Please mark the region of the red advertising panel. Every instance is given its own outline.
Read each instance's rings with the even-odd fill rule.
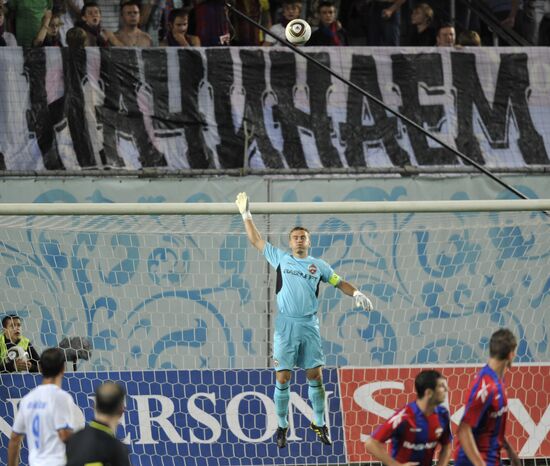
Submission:
[[[415,399],[414,378],[422,368],[416,367],[385,367],[381,368],[348,368],[340,369],[339,374],[347,452],[350,462],[361,462],[376,461],[364,449],[364,438],[368,435],[397,409]],[[509,422],[507,428],[507,438],[521,457],[550,457],[550,365],[515,365],[505,376],[509,407]],[[469,388],[480,366],[439,366],[434,368],[440,371],[447,379],[449,387],[448,407],[451,415],[453,434],[461,418]]]

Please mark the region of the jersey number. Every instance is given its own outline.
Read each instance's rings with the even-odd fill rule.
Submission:
[[[34,439],[34,444],[36,449],[40,449],[40,418],[39,414],[37,414],[33,417],[32,424],[32,431]]]

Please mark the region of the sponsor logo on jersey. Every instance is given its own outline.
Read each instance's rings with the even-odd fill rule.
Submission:
[[[443,428],[439,427],[435,429],[435,434],[436,438],[438,438],[439,439],[443,433]]]
[[[406,441],[402,444],[405,448],[410,449],[417,451],[421,451],[427,449],[432,449],[436,447],[437,445],[437,441],[417,444],[418,443],[412,443],[408,441]]]
[[[490,413],[490,417],[495,418],[497,418],[501,416],[508,411],[508,405],[504,406],[496,412]]]
[[[315,275],[316,271],[317,273],[317,268],[314,264],[310,264],[308,269],[310,274]]]
[[[314,276],[310,275],[298,270],[286,269],[284,269],[283,272],[284,274],[288,274],[296,276],[299,276],[308,280],[314,280],[316,279]]]

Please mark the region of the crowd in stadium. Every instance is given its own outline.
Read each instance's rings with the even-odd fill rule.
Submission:
[[[69,46],[73,47],[102,46],[148,47],[153,46],[211,46],[230,45],[243,46],[276,45],[276,41],[246,20],[230,13],[222,0],[0,0],[0,46]],[[289,21],[300,17],[308,21],[314,30],[308,46],[453,46],[506,45],[483,20],[462,1],[456,0],[452,19],[450,0],[235,0],[235,7],[277,35],[283,37],[284,28]],[[484,9],[506,30],[512,29],[531,45],[550,45],[550,2],[543,0],[484,0]]]

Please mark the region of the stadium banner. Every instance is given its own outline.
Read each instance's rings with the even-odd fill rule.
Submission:
[[[281,48],[232,48],[216,47],[192,49],[87,48],[81,51],[56,48],[2,48],[0,58],[0,169],[41,171],[116,168],[130,169],[161,168],[169,170],[214,168],[297,169],[355,167],[460,166],[463,161],[376,104],[369,102],[355,91],[300,56]],[[486,167],[524,167],[549,164],[550,138],[550,67],[550,48],[518,48],[416,49],[415,48],[306,48],[307,53]]]
[[[312,417],[303,370],[297,372],[291,387],[288,446],[285,450],[277,449],[274,440],[276,420],[272,398],[274,374],[272,370],[123,371],[67,373],[62,387],[72,393],[86,420],[91,420],[93,415],[93,393],[96,386],[104,380],[120,380],[128,390],[127,407],[117,434],[129,446],[134,464],[171,466],[174,457],[180,458],[185,465],[322,464],[366,463],[374,459],[366,453],[363,443],[365,437],[396,410],[414,399],[414,378],[422,366],[388,366],[375,368],[357,368],[325,369],[323,374],[327,399],[327,420],[334,444],[329,448],[322,446],[308,427]],[[514,366],[505,377],[510,415],[507,436],[522,458],[550,457],[550,365],[521,364]],[[19,400],[40,382],[40,376],[28,374],[1,374],[0,379],[0,463],[6,464],[7,440]],[[463,412],[463,406],[470,384],[481,365],[449,366],[436,366],[447,378],[449,389],[448,405],[455,433]],[[26,448],[23,452],[23,465],[27,456]]]
[[[345,458],[337,369],[326,369],[323,374],[326,393],[327,421],[333,440],[332,447],[325,447],[316,439],[316,435],[309,427],[313,414],[308,401],[308,385],[303,371],[297,372],[291,388],[288,445],[284,450],[278,449],[274,440],[277,423],[273,399],[274,375],[271,369],[258,370],[127,371],[111,372],[67,373],[62,387],[73,394],[87,421],[93,419],[93,394],[96,386],[107,380],[122,381],[128,393],[126,411],[117,436],[129,445],[133,464],[167,466],[184,464],[190,466],[208,464],[214,466],[235,465],[316,464],[320,461],[326,464],[344,464]],[[40,376],[29,374],[1,374],[0,379],[0,464],[7,464],[7,444],[15,411],[20,399],[40,382]],[[22,464],[26,464],[28,451],[24,448]]]
[[[397,410],[415,399],[414,378],[423,367],[386,367],[380,368],[341,368],[339,374],[346,445],[349,462],[356,463],[363,463],[376,460],[368,454],[364,446],[364,439]],[[550,457],[550,365],[536,365],[522,364],[512,368],[505,376],[509,412],[507,431],[507,439],[522,458]],[[451,417],[453,435],[455,434],[464,410],[464,402],[467,398],[470,386],[481,366],[467,365],[469,366],[435,366],[447,379],[449,388],[448,407]]]

